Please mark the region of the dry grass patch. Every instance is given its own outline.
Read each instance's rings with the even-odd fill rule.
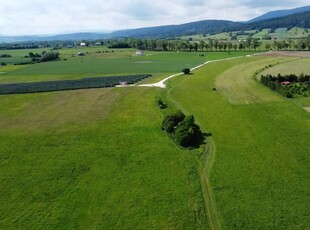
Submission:
[[[253,73],[267,65],[282,61],[281,57],[275,61],[275,59],[268,59],[264,58],[255,62],[246,63],[242,63],[230,68],[218,76],[215,84],[217,89],[230,103],[235,104],[248,104],[279,101],[283,100],[282,98],[275,94],[255,80]]]
[[[103,89],[93,89],[45,93],[12,95],[1,96],[1,102],[6,104],[5,102],[11,103],[14,102],[15,108],[11,110],[0,110],[0,114],[2,118],[0,121],[0,127],[7,131],[17,129],[26,131],[37,130],[43,130],[47,128],[54,128],[61,127],[65,125],[76,126],[80,126],[98,120],[103,120],[113,107],[119,96],[119,93],[111,93],[112,88],[105,88]]]
[[[299,59],[295,60],[275,66],[264,71],[262,74],[263,75],[269,74],[274,75],[278,75],[279,73],[283,75],[294,74],[298,75],[302,73],[306,74],[310,74],[310,58],[302,58],[304,59]]]
[[[310,107],[304,107],[304,111],[305,110],[310,113]]]

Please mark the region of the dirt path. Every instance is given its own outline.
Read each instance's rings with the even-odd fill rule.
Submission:
[[[182,71],[181,73],[179,73],[169,76],[166,78],[156,83],[150,84],[144,84],[138,85],[136,86],[143,87],[155,87],[166,88],[165,82],[168,80],[177,76],[183,75]],[[236,57],[221,59],[216,60],[208,61],[195,67],[191,68],[191,72],[204,66],[211,63],[217,62],[230,60],[244,57],[245,56],[239,56],[241,57]],[[246,57],[249,57],[254,55],[247,55]]]

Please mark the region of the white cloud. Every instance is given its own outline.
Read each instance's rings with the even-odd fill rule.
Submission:
[[[175,24],[207,19],[248,20],[268,11],[277,9],[290,8],[306,5],[308,0],[285,0],[281,1],[259,0],[165,0],[148,1],[150,0],[116,0],[112,1],[86,0],[11,0],[0,0],[0,34],[16,35],[19,34],[47,34],[64,33],[84,31],[109,31],[122,29],[144,27],[160,25]]]

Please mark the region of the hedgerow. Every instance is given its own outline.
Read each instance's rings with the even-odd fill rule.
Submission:
[[[298,76],[294,74],[286,75],[282,76],[281,74],[276,75],[278,76],[274,76],[267,74],[269,75],[262,75],[260,79],[261,83],[263,84],[272,90],[288,98],[292,98],[294,94],[295,95],[310,96],[310,75],[301,74]]]

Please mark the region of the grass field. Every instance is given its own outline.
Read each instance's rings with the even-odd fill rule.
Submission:
[[[279,59],[249,58],[210,64],[189,77],[184,76],[170,80],[170,89],[169,94],[179,107],[185,109],[187,113],[194,114],[198,123],[212,135],[211,142],[214,146],[209,154],[213,155],[214,164],[209,175],[215,197],[213,201],[217,207],[215,213],[222,229],[308,229],[310,225],[309,217],[310,189],[309,179],[310,149],[308,136],[310,132],[309,114],[290,101],[284,100],[270,91],[264,89],[262,85],[256,84],[253,74],[258,66],[262,66],[278,62]],[[236,80],[231,80],[229,90],[235,92],[227,94],[222,90],[214,91],[213,87],[217,84],[224,84],[218,80],[228,80],[229,76]],[[252,100],[252,95],[259,96],[261,100]],[[251,100],[251,104],[242,103]]]
[[[306,74],[310,74],[310,58],[305,58],[301,59],[293,60],[292,61],[278,65],[277,65],[262,72],[262,75],[270,74],[273,75],[278,75],[278,73],[280,73],[284,75],[292,74],[296,74],[298,75],[302,73]]]
[[[155,98],[159,93],[160,89],[138,88],[117,89],[99,89],[7,96],[0,96],[0,163],[0,195],[0,229],[142,229],[146,228],[162,229],[166,228],[177,229],[206,229],[206,221],[198,175],[197,156],[201,150],[185,151],[176,146],[161,130],[160,126],[163,115],[155,104]]]
[[[260,31],[259,32],[254,34],[253,37],[256,38],[262,39],[266,36],[267,36],[270,31],[270,29],[264,29]]]
[[[218,76],[216,80],[215,85],[218,91],[222,93],[229,102],[233,104],[247,104],[267,102],[279,101],[283,100],[276,95],[268,93],[269,89],[265,87],[260,87],[259,82],[253,80],[253,72],[259,69],[264,67],[268,59],[262,59],[261,61],[257,61],[250,64],[246,62],[246,63],[238,65],[229,69]],[[280,62],[284,60],[283,58],[280,58],[276,60],[270,60],[271,63],[275,64]]]
[[[142,57],[133,56],[135,52],[132,49],[122,50],[106,53],[95,53],[100,50],[100,48],[92,48],[84,53],[89,53],[84,57],[76,57],[77,49],[60,50],[62,58],[67,58],[67,61],[58,61],[35,64],[24,66],[19,66],[15,69],[5,70],[9,67],[0,67],[0,72],[3,72],[0,76],[0,83],[24,82],[69,79],[75,79],[85,77],[90,77],[112,75],[119,74],[123,75],[132,73],[137,74],[141,73],[146,74],[151,74],[156,75],[164,73],[171,73],[180,72],[184,68],[191,68],[203,63],[208,60],[212,60],[249,54],[250,53],[236,52],[232,52],[229,54],[226,52],[217,52],[205,53],[204,57],[199,56],[197,52],[183,52],[178,53],[174,52],[146,52],[146,55]],[[19,56],[21,51],[17,51]]]
[[[287,28],[279,28],[275,30],[274,33],[270,33],[269,35],[277,38],[278,39],[282,39],[280,40],[288,38],[287,37]]]
[[[294,27],[292,28],[288,31],[288,37],[291,38],[304,38],[308,36],[309,36],[310,33],[309,30],[307,30],[303,28]]]
[[[310,149],[308,138],[310,130],[309,113],[300,108],[308,105],[308,99],[286,100],[255,81],[254,72],[270,64],[277,64],[270,71],[283,71],[294,66],[309,66],[305,58],[292,62],[297,58],[259,57],[242,57],[234,60],[211,63],[187,76],[179,76],[169,80],[167,90],[137,87],[96,89],[17,95],[0,96],[0,229],[305,229],[310,227],[309,215],[310,191],[309,177]],[[205,61],[236,56],[244,56],[249,53],[206,53],[204,58],[195,53],[174,53],[150,52],[144,57],[132,57],[133,50],[122,50],[106,53],[96,53],[100,47],[82,50],[89,53],[81,60],[74,56],[76,49],[61,50],[62,57],[69,60],[24,66],[10,66],[0,67],[0,82],[44,81],[54,79],[66,79],[127,73],[153,73],[155,77],[145,80],[152,83],[184,68],[198,65]],[[207,155],[203,154],[204,148],[189,150],[179,148],[160,128],[163,117],[179,108],[187,114],[193,114],[201,128],[211,136],[207,141]],[[155,103],[160,96],[169,108],[161,111]]]

